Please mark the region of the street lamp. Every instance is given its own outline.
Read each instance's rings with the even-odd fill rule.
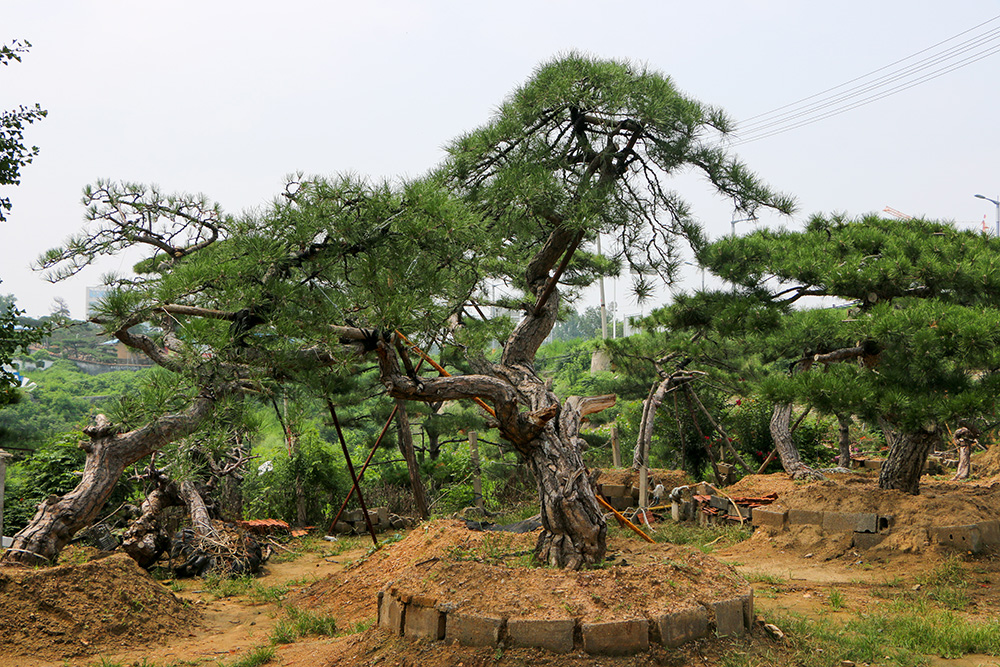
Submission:
[[[992,203],[996,206],[997,211],[996,234],[1000,238],[1000,201],[986,197],[980,194],[976,194],[975,197],[978,198],[983,199]]]
[[[743,219],[736,220],[738,219],[732,219],[731,222],[732,230],[732,234],[735,238],[736,233],[735,228],[736,223],[750,221],[755,219],[751,217]]]

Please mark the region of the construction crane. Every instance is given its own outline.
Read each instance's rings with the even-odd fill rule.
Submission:
[[[886,206],[882,211],[888,213],[894,217],[901,220],[912,220],[914,217],[901,212],[896,209],[889,206]]]

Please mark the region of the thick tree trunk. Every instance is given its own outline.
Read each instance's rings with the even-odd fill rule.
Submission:
[[[536,477],[541,505],[541,517],[543,529],[536,544],[535,555],[538,560],[551,566],[578,569],[603,563],[606,551],[606,524],[588,475],[583,464],[577,435],[581,416],[605,408],[596,404],[602,397],[583,399],[572,397],[567,402],[557,423],[550,423],[538,438],[523,448],[530,467]]]
[[[793,479],[822,479],[822,475],[802,462],[798,451],[792,439],[791,426],[791,418],[793,406],[789,404],[776,404],[773,410],[769,428],[770,432],[784,469]]]
[[[672,383],[672,378],[666,378],[652,386],[646,400],[643,403],[643,413],[641,418],[637,440],[633,456],[632,469],[637,471],[644,465],[648,466],[648,453],[650,449],[656,413],[662,403],[663,399]]]
[[[415,455],[411,429],[404,401],[397,401],[398,408],[397,413],[398,446],[406,462],[414,501],[417,511],[422,519],[427,519],[430,515],[427,503],[426,496],[420,475],[420,469]]]
[[[912,495],[919,495],[919,482],[928,455],[941,436],[936,429],[909,432],[899,431],[892,440],[887,458],[881,468],[878,484],[881,489],[896,489]]]
[[[185,437],[194,431],[211,412],[217,399],[215,392],[203,391],[184,412],[161,417],[141,428],[127,433],[117,433],[104,415],[97,415],[95,424],[86,428],[85,432],[92,440],[79,444],[87,453],[82,479],[75,489],[62,497],[51,496],[40,504],[35,516],[14,538],[12,546],[4,553],[3,560],[34,566],[53,562],[75,533],[95,520],[125,468],[172,441]]]
[[[837,414],[839,434],[839,456],[838,460],[839,466],[849,469],[851,468],[850,427],[852,423],[852,417],[847,414]]]
[[[148,568],[158,560],[161,554],[168,550],[170,545],[169,536],[163,534],[159,520],[160,512],[167,507],[183,504],[176,485],[164,477],[142,503],[140,517],[128,528],[123,536],[122,549],[142,567]]]

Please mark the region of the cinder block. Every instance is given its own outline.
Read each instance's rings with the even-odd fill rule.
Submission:
[[[630,489],[624,485],[610,484],[603,484],[601,487],[601,492],[604,497],[610,501],[612,497],[630,497]]]
[[[979,529],[982,542],[984,546],[1000,546],[1000,521],[994,520],[979,522],[977,525]]]
[[[777,510],[764,507],[756,507],[752,509],[752,523],[756,526],[764,526],[780,530],[784,530],[788,515],[788,510]]]
[[[875,514],[869,513],[823,512],[822,528],[824,532],[877,532],[878,522],[878,518]]]
[[[624,621],[582,624],[581,631],[584,650],[589,654],[610,655],[631,655],[649,650],[649,636],[648,621],[644,619],[633,619]]]
[[[742,605],[744,628],[748,631],[752,629],[754,621],[754,596],[753,589],[750,587],[748,594],[741,597]]]
[[[865,459],[863,462],[864,467],[867,469],[880,470],[884,461],[883,460],[869,459]]]
[[[965,551],[970,551],[978,554],[983,548],[980,530],[977,524],[970,525],[935,527],[929,527],[928,532],[931,539],[941,544]]]
[[[809,510],[805,510],[792,508],[788,510],[787,522],[789,526],[796,525],[822,525],[823,521],[823,512]]]
[[[412,638],[426,638],[434,640],[444,639],[445,634],[446,616],[435,608],[411,605],[407,605],[403,627],[405,636]]]
[[[719,601],[712,604],[715,617],[717,636],[722,636],[743,635],[745,630],[744,620],[743,601],[742,597],[738,597],[727,600]]]
[[[733,505],[728,498],[714,495],[710,497],[709,504],[712,507],[724,511],[729,511]]]
[[[627,509],[632,505],[632,501],[631,497],[624,497],[615,496],[607,498],[608,504],[618,511],[623,511]]]
[[[885,534],[866,532],[855,532],[852,543],[855,548],[866,550],[878,545],[886,538]]]
[[[453,641],[466,646],[492,646],[498,644],[503,625],[503,619],[498,617],[480,616],[451,612],[446,615],[446,626],[445,637],[447,641]]]
[[[708,635],[709,619],[708,611],[702,607],[692,607],[660,616],[656,621],[659,638],[659,642],[665,646],[673,648],[693,640],[703,638]]]
[[[507,623],[507,635],[515,647],[536,647],[559,653],[567,653],[573,650],[573,637],[576,623],[574,619],[543,620],[539,619],[509,619]]]
[[[402,634],[405,618],[406,607],[398,598],[388,593],[383,593],[379,611],[379,627],[398,635]]]

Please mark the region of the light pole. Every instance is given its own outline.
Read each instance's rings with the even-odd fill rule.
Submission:
[[[992,203],[996,206],[997,212],[996,231],[996,235],[1000,238],[1000,201],[986,197],[980,194],[976,194],[975,197],[978,198],[983,199]]]
[[[735,238],[736,233],[735,228],[736,223],[740,222],[744,222],[753,220],[752,216],[751,218],[739,219],[740,220],[734,219],[731,220],[732,234]]]

